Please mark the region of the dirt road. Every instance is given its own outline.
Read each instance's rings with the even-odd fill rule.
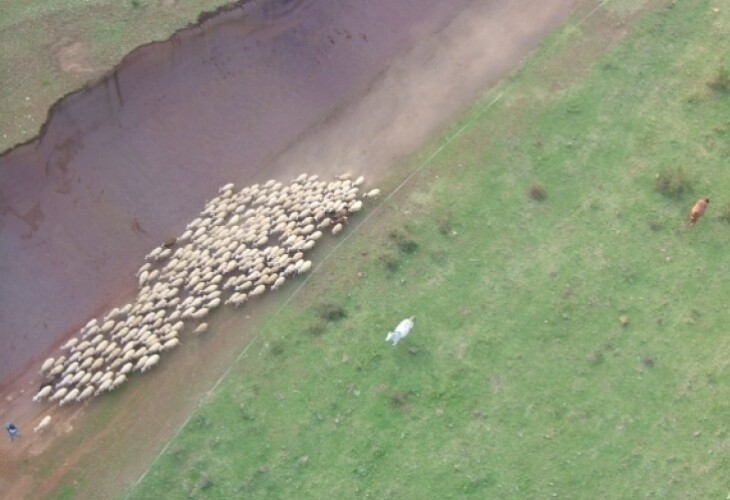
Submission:
[[[120,303],[134,289],[134,272],[148,251],[181,231],[222,184],[233,181],[239,186],[272,178],[286,180],[303,171],[324,175],[345,170],[380,180],[398,160],[428,140],[497,80],[514,68],[545,34],[568,17],[581,0],[443,1],[275,0],[247,4],[176,35],[169,41],[137,49],[101,82],[63,100],[55,108],[41,138],[0,157],[0,326],[5,344],[0,353],[0,381],[4,381],[0,419],[11,419],[29,429],[45,409],[30,406],[28,393],[38,382],[33,363],[90,318]],[[219,368],[246,338],[191,347],[177,362],[191,367],[204,358],[211,370],[196,369],[197,378],[184,399],[165,400],[185,383],[172,364],[154,375],[156,383],[135,381],[122,397],[124,410],[108,422],[116,431],[88,435],[82,444],[69,438],[58,444],[41,443],[73,427],[68,422],[84,418],[79,410],[57,412],[58,427],[45,437],[24,436],[24,442],[0,443],[0,450],[11,458],[0,469],[0,490],[32,496],[49,488],[93,453],[123,442],[140,458],[114,473],[109,489],[128,484],[191,408],[207,382],[223,371]],[[33,469],[21,464],[30,455],[41,461],[48,445],[47,456],[60,453],[51,449],[65,446],[65,465],[47,481],[29,477]],[[219,321],[221,338],[236,320],[226,312]],[[154,417],[143,430],[134,417],[141,414]],[[153,419],[162,410],[169,419]]]

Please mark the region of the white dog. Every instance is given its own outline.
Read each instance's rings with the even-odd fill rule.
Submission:
[[[407,336],[413,327],[414,323],[415,316],[410,318],[405,319],[399,323],[395,330],[387,334],[386,341],[392,341],[394,347],[401,339]]]

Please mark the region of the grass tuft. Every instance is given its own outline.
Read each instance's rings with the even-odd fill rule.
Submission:
[[[392,251],[385,251],[379,255],[378,259],[384,266],[387,270],[391,272],[395,272],[398,268],[400,264],[400,259],[399,255]]]
[[[538,183],[533,183],[530,187],[528,194],[531,199],[535,201],[543,201],[546,197],[546,189],[542,184]]]
[[[713,78],[712,78],[707,82],[707,86],[711,89],[717,92],[726,93],[730,93],[730,70],[724,67],[720,67],[717,71]]]
[[[691,192],[693,188],[693,181],[689,175],[685,173],[682,169],[678,168],[669,170],[657,175],[655,183],[655,191],[668,198],[677,200],[681,199],[687,194]]]
[[[411,254],[415,252],[418,248],[418,244],[406,230],[402,229],[393,229],[389,234],[390,240],[394,242],[397,247],[399,251],[405,254]]]
[[[317,312],[320,318],[325,321],[330,322],[335,322],[344,319],[347,315],[346,311],[340,304],[330,301],[320,303],[317,307]]]

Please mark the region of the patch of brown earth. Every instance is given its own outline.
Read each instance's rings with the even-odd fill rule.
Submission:
[[[94,69],[90,62],[90,51],[88,47],[84,42],[76,41],[65,45],[57,50],[56,57],[60,70],[65,73],[86,74],[93,73]]]

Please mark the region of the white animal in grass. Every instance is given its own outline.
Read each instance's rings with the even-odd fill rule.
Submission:
[[[388,341],[392,341],[394,347],[400,340],[401,340],[409,334],[414,325],[415,316],[402,320],[395,329],[393,332],[389,332],[385,340]]]

